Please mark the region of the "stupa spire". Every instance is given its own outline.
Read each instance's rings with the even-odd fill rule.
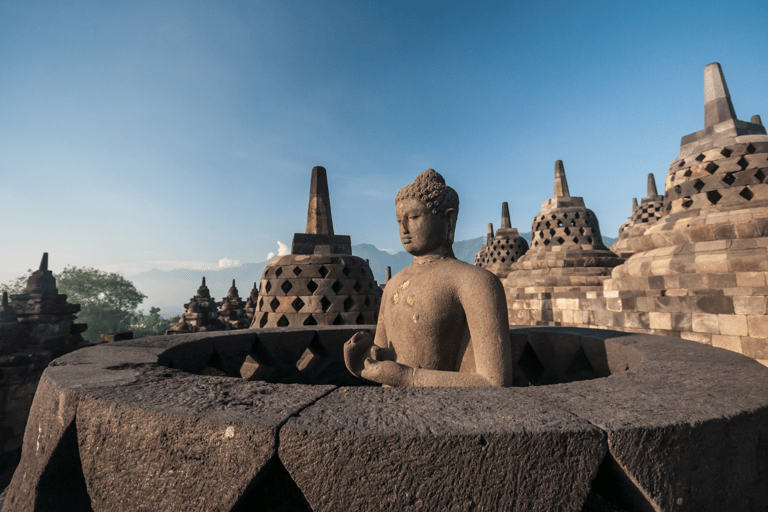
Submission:
[[[563,163],[560,159],[555,162],[554,197],[570,197],[569,190],[565,173]]]
[[[655,182],[655,178],[653,173],[649,173],[648,176],[647,192],[647,196],[649,197],[658,196],[657,187]]]
[[[705,67],[704,73],[705,91],[705,129],[725,121],[737,119],[731,100],[727,85],[721,67],[719,63],[711,63]]]
[[[501,229],[511,229],[511,223],[508,202],[502,202],[502,208]]]
[[[491,240],[492,240],[494,236],[494,233],[493,224],[488,222],[486,243],[489,244]]]
[[[309,201],[306,227],[305,234],[322,234],[333,235],[334,233],[326,171],[325,167],[317,166],[312,169]]]
[[[42,257],[40,265],[39,270],[44,272],[49,270],[48,269],[48,253],[46,252],[45,251]]]
[[[638,199],[633,197],[632,202],[632,211],[634,211],[638,206]]]

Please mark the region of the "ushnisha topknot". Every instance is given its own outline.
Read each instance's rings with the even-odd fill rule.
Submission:
[[[459,197],[455,190],[445,184],[444,178],[433,169],[428,169],[416,177],[413,183],[401,189],[396,196],[395,203],[399,202],[406,199],[415,199],[423,204],[436,215],[445,215],[449,209],[454,209],[458,214],[459,206]]]

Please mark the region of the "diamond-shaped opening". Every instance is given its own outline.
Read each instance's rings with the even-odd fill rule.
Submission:
[[[307,284],[306,286],[307,288],[310,292],[312,294],[317,290],[318,286],[319,285],[312,280],[310,280]]]
[[[518,366],[530,384],[536,384],[545,372],[545,368],[537,356],[529,343],[527,343],[517,363]]]
[[[362,289],[363,288],[361,283],[359,281],[355,281],[353,288],[357,293],[360,293]]]
[[[304,320],[303,325],[317,325],[317,321],[316,320],[312,314],[311,314]]]
[[[345,266],[344,267],[342,270],[343,274],[348,277],[350,275],[351,271],[351,270],[349,267]]]
[[[362,314],[358,314],[355,320],[355,323],[358,325],[363,325],[364,323],[364,319]]]
[[[344,311],[350,311],[350,310],[354,305],[354,301],[350,298],[352,297],[347,297],[343,303]]]
[[[572,239],[574,243],[579,243],[579,239],[576,235],[575,237],[572,238],[574,239]]]
[[[557,227],[561,227],[563,226],[563,222],[560,220],[558,220],[557,223]]]
[[[502,257],[501,260],[501,261],[503,264],[506,260],[506,258]]]
[[[334,292],[334,293],[338,295],[341,290],[343,289],[343,285],[337,280],[336,279],[331,287]]]
[[[721,155],[727,158],[731,155],[733,151],[730,149],[726,147],[727,148],[723,148],[720,152]]]
[[[585,380],[595,378],[597,375],[583,348],[580,346],[569,365],[565,370],[565,374],[569,377],[569,381]]]
[[[344,323],[343,319],[339,313],[334,320],[332,324],[333,325],[344,325]]]
[[[332,302],[326,297],[323,297],[320,302],[323,312],[327,312],[330,307],[332,306]]]
[[[685,164],[685,160],[681,160],[678,165],[678,167],[683,167]]]
[[[760,182],[762,182],[765,178],[765,174],[759,169],[754,175],[755,178]]]
[[[585,230],[583,227],[579,229],[579,233],[582,235],[585,235]]]
[[[539,231],[538,233],[538,237],[540,238],[544,238],[544,231]]]
[[[701,152],[695,159],[696,161],[700,162],[704,160],[705,158],[705,154],[704,156]]]
[[[510,255],[510,251],[508,249],[506,252],[506,255]]]
[[[709,162],[705,167],[704,170],[711,174],[713,174],[719,167],[718,165],[713,162]]]
[[[318,272],[322,278],[325,278],[329,271],[325,266],[321,266],[318,270]]]
[[[292,288],[294,286],[287,280],[282,283],[281,288],[283,291],[283,292],[287,294]]]
[[[270,308],[271,308],[274,313],[278,307],[280,303],[278,298],[276,296],[270,303]]]
[[[564,232],[566,235],[570,235],[571,233],[570,229],[567,226],[564,230]]]
[[[550,216],[551,220],[556,220],[556,216],[557,215],[553,214]]]
[[[548,246],[550,242],[550,240],[548,239],[546,239],[543,241],[544,245]]]
[[[367,307],[369,307],[371,303],[370,296],[366,296],[364,300],[364,305]]]
[[[575,220],[576,219],[579,219],[580,217],[580,215],[577,211],[574,215]]]
[[[275,276],[278,277],[282,274],[282,268],[278,267],[275,271]]]
[[[692,199],[689,197],[685,197],[682,202],[681,205],[684,209],[688,209],[693,203]],[[671,209],[671,203],[667,205],[667,209]]]
[[[592,244],[593,242],[593,237],[588,237],[587,240],[589,244]]]
[[[568,214],[567,213],[563,213],[563,218],[567,219],[568,218]]]
[[[743,157],[741,157],[739,161],[737,163],[742,169],[742,170],[746,169],[749,165],[749,162]]]
[[[266,324],[268,320],[268,313],[263,313],[262,317],[259,323],[260,327],[263,328]]]
[[[739,196],[740,195],[748,201],[752,199],[754,197],[754,193],[748,188],[750,187],[746,187],[740,192]]]
[[[303,300],[299,297],[297,297],[292,301],[291,305],[296,312],[298,312],[303,308],[305,304]]]
[[[556,232],[556,230],[554,229],[550,229],[549,232],[549,233],[552,237]]]
[[[689,169],[690,170],[686,170],[683,174],[684,177],[690,177],[692,175],[692,171]]]
[[[716,191],[713,191],[707,192],[707,199],[714,205],[722,198],[721,194],[715,190]]]
[[[751,154],[755,153],[756,149],[750,142],[747,147],[746,149],[747,153]]]
[[[260,311],[263,307],[263,297],[259,299],[258,308]]]
[[[699,192],[704,188],[705,184],[702,180],[695,180],[694,184],[694,188]]]
[[[558,244],[562,245],[563,244],[565,240],[561,237],[559,237],[555,240],[559,243]]]
[[[267,282],[265,286],[266,292],[269,293],[272,287],[271,282],[267,281]]]
[[[546,227],[549,228],[551,227],[551,225],[549,221],[548,220],[545,224]]]
[[[678,185],[673,188],[675,195],[680,195],[682,191],[682,189],[681,185]]]
[[[277,324],[278,327],[285,327],[289,325],[289,320],[284,316],[286,315],[280,315],[282,316],[278,319]]]
[[[296,266],[293,270],[294,275],[298,277],[302,272],[302,270],[300,267]]]
[[[728,173],[720,180],[725,183],[729,186],[733,184],[736,180],[732,173]]]

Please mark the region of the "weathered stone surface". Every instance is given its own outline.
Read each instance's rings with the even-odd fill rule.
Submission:
[[[275,454],[277,429],[287,418],[335,387],[270,384],[218,377],[195,376],[155,364],[163,348],[124,347],[116,344],[85,349],[54,361],[42,378],[25,435],[22,461],[9,488],[4,510],[80,510],[90,506],[95,510],[231,510],[256,485],[263,470]]]
[[[559,407],[551,394],[544,392],[532,394],[523,389],[483,388],[411,388],[407,389],[343,388],[323,399],[287,423],[280,431],[280,458],[315,511],[346,510],[580,510],[606,449],[603,432]]]

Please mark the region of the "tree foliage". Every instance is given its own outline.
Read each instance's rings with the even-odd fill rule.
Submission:
[[[159,315],[160,308],[152,307],[147,315],[136,308],[147,296],[137,290],[133,283],[116,273],[110,273],[91,268],[68,266],[60,273],[54,275],[59,293],[66,294],[68,303],[81,305],[81,309],[77,316],[77,323],[88,323],[88,329],[83,334],[84,339],[92,343],[96,342],[102,333],[134,331],[134,338],[163,333],[178,321],[180,316],[167,319]],[[28,270],[27,274],[5,284],[0,284],[0,293],[7,291],[9,295],[21,293],[32,271]]]

